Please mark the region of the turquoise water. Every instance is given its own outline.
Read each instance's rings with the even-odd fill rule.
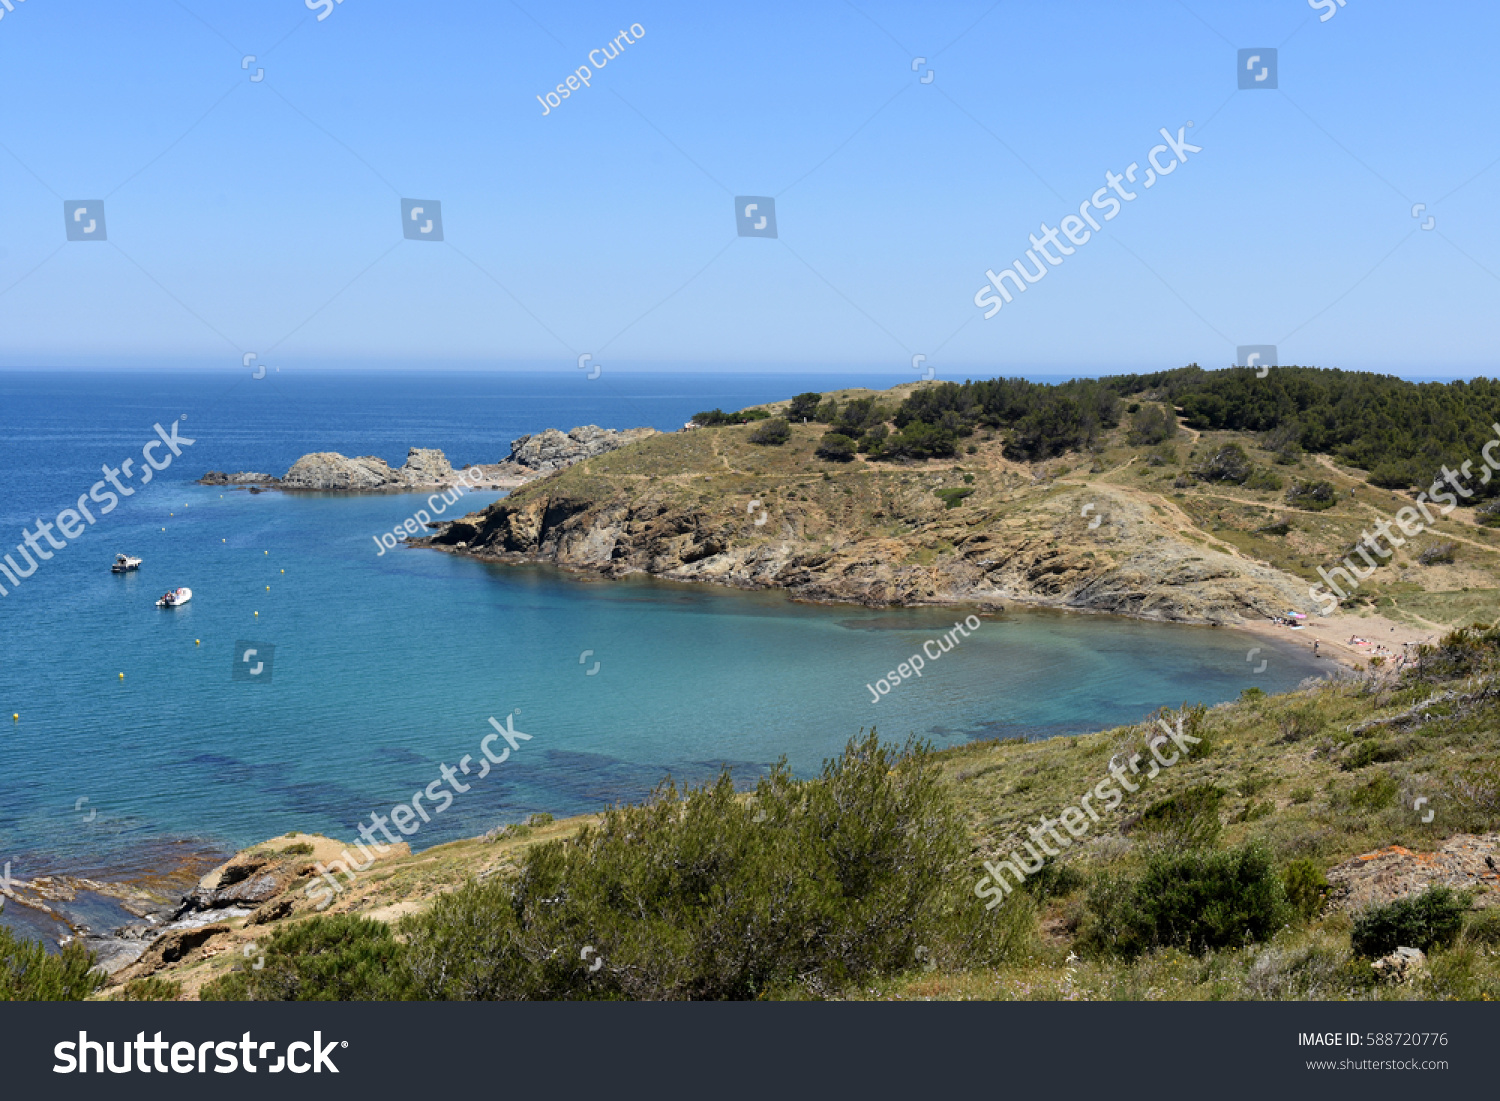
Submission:
[[[867,687],[967,613],[796,605],[780,596],[636,579],[609,583],[538,567],[500,567],[406,547],[379,555],[373,538],[422,508],[426,495],[335,496],[225,491],[186,484],[210,467],[285,470],[288,458],[339,437],[346,452],[361,453],[360,396],[343,392],[336,432],[314,394],[303,411],[266,423],[266,460],[250,455],[253,425],[237,422],[233,462],[211,447],[210,416],[188,416],[203,442],[0,601],[0,705],[5,768],[0,771],[0,855],[19,877],[139,863],[141,847],[184,838],[230,849],[295,829],[350,837],[359,822],[408,800],[470,754],[470,787],[408,839],[419,849],[543,811],[567,815],[642,796],[665,774],[699,783],[727,765],[746,783],[781,756],[807,774],[864,727],[950,746],[976,737],[1047,736],[1135,721],[1159,706],[1231,698],[1247,686],[1281,690],[1320,670],[1298,651],[1222,630],[1019,610],[994,619],[876,703]],[[154,422],[177,411],[146,395],[126,401],[74,390],[48,396],[13,381],[4,412],[32,409],[5,448],[0,520],[9,547],[36,515],[52,516],[88,488],[91,472],[139,449]],[[450,455],[458,462],[499,458],[481,442],[483,408],[467,407],[448,424]],[[661,422],[722,401],[700,390],[661,399],[669,384],[641,382],[637,403],[659,402]],[[481,780],[479,742],[508,717],[529,738]],[[376,452],[398,461],[406,443],[444,445],[435,432],[390,425],[382,412],[379,431],[402,442]],[[232,678],[242,642],[274,656],[267,681]],[[786,380],[738,381],[735,405],[788,391]],[[410,376],[364,385],[382,411],[398,405]],[[153,607],[157,595],[176,585],[193,588],[193,602],[173,611]],[[140,573],[115,577],[106,568],[117,549],[145,557]],[[529,428],[582,420],[559,407]],[[1269,667],[1254,675],[1245,653],[1258,644]],[[641,422],[639,409],[620,410],[616,426]]]

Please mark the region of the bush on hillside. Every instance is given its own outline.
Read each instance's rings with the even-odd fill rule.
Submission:
[[[1284,868],[1282,875],[1286,896],[1293,910],[1304,920],[1311,920],[1317,916],[1326,901],[1329,885],[1322,867],[1312,858],[1300,858],[1293,861]]]
[[[944,501],[945,509],[951,509],[959,506],[963,500],[974,493],[975,489],[964,487],[951,487],[934,489],[934,494]]]
[[[889,461],[915,460],[919,461],[934,458],[947,458],[956,455],[958,436],[952,430],[919,422],[912,422],[885,438],[870,450],[871,457]]]
[[[403,950],[385,923],[350,915],[318,915],[277,930],[264,945],[264,967],[232,972],[204,986],[200,997],[206,1001],[303,1001],[400,1000],[410,995],[401,957]]]
[[[1438,885],[1418,895],[1400,899],[1388,904],[1369,907],[1355,918],[1351,939],[1353,950],[1359,957],[1376,958],[1387,955],[1399,947],[1414,947],[1426,952],[1451,945],[1461,930],[1471,903],[1468,894]]]
[[[1085,946],[1095,951],[1130,958],[1155,948],[1178,947],[1195,954],[1269,940],[1293,914],[1282,880],[1264,849],[1251,845],[1224,852],[1194,851],[1157,853],[1139,876],[1118,875],[1099,877],[1088,898],[1089,919],[1085,923],[1081,939]]]
[[[726,413],[716,407],[712,410],[694,414],[690,421],[702,427],[718,427],[743,424],[769,418],[770,414],[765,409],[751,408],[732,413]]]
[[[856,457],[856,442],[848,436],[833,432],[829,432],[823,436],[815,453],[816,457],[827,461],[840,462],[850,462]]]
[[[176,1001],[181,995],[182,985],[180,981],[166,980],[153,976],[128,981],[115,1000],[124,1001]]]
[[[818,407],[822,400],[821,394],[814,392],[805,392],[792,397],[786,415],[789,420],[799,422],[805,419],[811,420],[815,418]]]
[[[1217,841],[1222,828],[1220,810],[1225,792],[1213,784],[1199,784],[1154,803],[1131,825],[1130,832],[1143,835],[1169,849],[1180,850],[1212,847]]]
[[[1194,475],[1204,480],[1242,484],[1251,476],[1253,465],[1243,448],[1238,444],[1231,443],[1217,449],[1193,470]]]
[[[0,927],[0,1001],[76,1001],[85,999],[103,985],[105,977],[93,970],[97,958],[77,940],[69,942],[59,953],[49,954],[41,942],[18,937],[8,928]]]
[[[1274,492],[1282,489],[1284,483],[1281,477],[1272,470],[1256,466],[1243,484],[1246,489]]]
[[[935,960],[951,965],[992,963],[1023,946],[1034,924],[1029,899],[1018,894],[992,914],[969,891],[975,880],[967,831],[926,748],[910,745],[901,753],[882,746],[872,734],[826,765],[819,779],[799,783],[779,764],[748,799],[736,793],[728,776],[682,796],[668,783],[643,806],[614,809],[572,841],[547,843],[529,851],[517,883],[474,883],[439,899],[432,910],[403,924],[415,996],[426,999],[744,999],[796,985],[827,994],[870,975],[894,973]]]
[[[1304,482],[1295,480],[1287,492],[1285,497],[1287,504],[1307,510],[1318,511],[1329,509],[1337,503],[1338,496],[1336,488],[1329,482],[1321,480]]]
[[[1139,407],[1133,406],[1130,411],[1133,415],[1130,429],[1127,435],[1127,442],[1132,446],[1155,446],[1175,436],[1178,432],[1176,418],[1160,405],[1153,403]]]
[[[791,437],[791,431],[787,420],[783,418],[772,418],[765,421],[749,434],[749,443],[765,446],[779,446],[789,441]]]

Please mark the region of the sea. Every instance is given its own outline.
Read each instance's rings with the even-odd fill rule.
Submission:
[[[497,566],[405,546],[383,551],[377,538],[427,506],[427,493],[353,496],[262,492],[194,484],[208,470],[284,473],[305,452],[376,455],[397,467],[410,447],[441,448],[455,466],[501,461],[519,435],[583,424],[677,430],[694,413],[857,385],[887,387],[903,378],[874,374],[675,372],[446,371],[208,372],[143,370],[0,370],[0,547],[24,570],[24,531],[48,554],[0,600],[0,875],[144,879],[296,830],[352,839],[359,825],[430,789],[448,767],[465,789],[432,810],[408,839],[415,851],[520,821],[537,812],[571,815],[645,797],[665,778],[701,785],[726,770],[747,786],[782,757],[797,774],[811,775],[862,731],[950,747],[976,739],[1057,737],[1138,721],[1160,707],[1229,700],[1251,686],[1277,692],[1326,670],[1298,648],[1226,630],[1007,608],[877,702],[869,686],[971,611],[804,605],[783,596],[637,577],[607,582],[540,566]],[[81,501],[96,522],[63,516],[74,535],[38,532]],[[36,933],[38,916],[9,906],[0,920]],[[116,576],[108,568],[118,552],[142,557],[140,571]],[[132,493],[104,514],[111,469]],[[182,586],[194,594],[182,608],[158,609],[157,597]],[[58,922],[90,919],[81,903],[59,906]],[[462,505],[477,509],[501,495],[475,492]],[[482,745],[504,761],[484,769]]]

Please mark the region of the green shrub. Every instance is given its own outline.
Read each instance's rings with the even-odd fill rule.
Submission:
[[[715,409],[694,414],[690,421],[702,427],[718,427],[743,424],[753,421],[762,420],[772,416],[765,409],[751,408],[732,413],[726,413],[716,407]]]
[[[1466,919],[1463,931],[1464,938],[1469,942],[1492,947],[1500,946],[1500,908],[1493,907],[1474,911]]]
[[[1374,739],[1365,739],[1356,744],[1341,763],[1341,768],[1347,771],[1353,771],[1372,763],[1386,763],[1405,759],[1420,747],[1420,743],[1413,737],[1407,736],[1388,740]]]
[[[402,962],[402,947],[393,937],[387,924],[351,915],[318,915],[278,930],[264,946],[264,966],[232,972],[204,986],[200,998],[206,1001],[301,1001],[400,1000],[408,996],[409,984]]]
[[[963,500],[975,492],[972,488],[956,488],[940,488],[934,490],[935,495],[944,501],[946,510],[958,507]]]
[[[1250,477],[1253,467],[1248,456],[1239,444],[1231,443],[1216,450],[1192,472],[1202,480],[1242,484]]]
[[[1485,668],[1493,668],[1500,655],[1500,627],[1476,624],[1450,632],[1435,645],[1423,644],[1418,648],[1419,672],[1425,677],[1439,677],[1454,678],[1468,675]]]
[[[537,812],[528,817],[526,824],[532,827],[541,827],[552,824],[555,820],[553,815],[547,812]]]
[[[132,980],[126,983],[116,1000],[125,1001],[175,1001],[181,996],[182,982],[167,980],[152,976]]]
[[[1278,732],[1277,743],[1286,744],[1299,742],[1320,732],[1323,726],[1323,722],[1314,705],[1289,709],[1279,718],[1277,728]]]
[[[311,855],[314,851],[314,847],[311,843],[305,842],[298,842],[278,850],[281,855]]]
[[[1273,471],[1262,467],[1256,467],[1244,483],[1245,488],[1253,490],[1274,491],[1280,490],[1284,484],[1282,478]]]
[[[1282,878],[1287,900],[1295,912],[1306,921],[1316,917],[1323,907],[1329,888],[1325,874],[1319,863],[1310,858],[1301,858],[1291,862],[1283,869]]]
[[[856,442],[847,436],[838,433],[830,432],[823,436],[815,453],[816,457],[827,461],[842,462],[852,461],[856,454]]]
[[[1389,808],[1394,805],[1399,792],[1399,785],[1392,776],[1381,774],[1373,778],[1363,785],[1351,789],[1347,794],[1347,804],[1351,810],[1362,812],[1373,812]]]
[[[1267,800],[1258,803],[1248,802],[1241,812],[1234,820],[1240,823],[1246,823],[1256,821],[1269,816],[1275,811],[1275,802]]]
[[[96,957],[77,940],[70,941],[58,954],[48,954],[41,942],[18,937],[8,928],[0,926],[0,1001],[81,1001],[96,991],[105,981],[104,975],[94,971]]]
[[[1088,898],[1089,915],[1080,937],[1089,949],[1130,958],[1155,948],[1178,947],[1195,954],[1268,940],[1290,919],[1293,913],[1282,882],[1265,850],[1254,845],[1223,852],[1162,852],[1152,857],[1138,879],[1122,875],[1100,877]]]
[[[1023,886],[1039,903],[1051,898],[1064,896],[1086,885],[1086,877],[1072,864],[1053,859],[1045,861],[1041,869],[1024,880]]]
[[[816,418],[819,405],[821,401],[821,394],[814,392],[804,392],[793,397],[790,401],[786,416],[791,421],[811,420]]]
[[[772,418],[765,421],[749,434],[749,443],[765,446],[781,446],[791,439],[791,431],[787,420],[783,418]]]
[[[1451,945],[1460,933],[1471,903],[1468,894],[1438,885],[1418,895],[1400,899],[1388,904],[1372,906],[1356,916],[1351,936],[1353,951],[1360,956],[1370,958],[1385,956],[1399,947],[1414,947],[1426,952]]]
[[[668,782],[643,806],[616,808],[572,841],[541,844],[528,852],[518,881],[469,884],[403,924],[414,990],[423,999],[494,998],[744,999],[793,986],[828,994],[870,975],[903,972],[929,958],[954,966],[991,963],[1024,946],[1035,926],[1030,897],[1018,892],[992,913],[970,892],[976,878],[967,831],[927,749],[912,744],[900,753],[882,746],[872,734],[826,765],[819,779],[798,782],[779,764],[748,799],[736,793],[728,776],[682,795]]]
[[[850,399],[839,411],[837,417],[831,424],[832,429],[839,433],[856,439],[869,430],[883,425],[890,415],[889,411],[879,405],[875,397]]]
[[[871,450],[871,455],[888,461],[903,460],[921,460],[951,457],[957,452],[957,434],[950,429],[914,420],[880,442],[880,448]]]
[[[1141,405],[1135,403],[1126,411],[1132,414],[1131,428],[1127,434],[1127,443],[1132,446],[1155,446],[1176,435],[1178,428],[1175,417],[1158,404]]]
[[[1214,784],[1200,784],[1154,803],[1131,825],[1131,832],[1147,834],[1167,846],[1184,849],[1211,848],[1216,842],[1222,828],[1219,812],[1225,792]]]
[[[1321,479],[1309,482],[1295,481],[1285,494],[1288,504],[1307,510],[1319,511],[1329,509],[1337,503],[1338,496],[1336,488],[1328,482]]]
[[[1467,767],[1448,779],[1445,784],[1445,792],[1455,812],[1456,824],[1462,829],[1474,832],[1485,832],[1500,826],[1500,767],[1490,762]]]

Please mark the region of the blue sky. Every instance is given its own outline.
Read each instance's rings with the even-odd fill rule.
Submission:
[[[15,0],[0,28],[0,365],[151,365],[235,367],[247,351],[284,368],[368,365],[570,368],[585,351],[617,368],[845,368],[909,373],[918,353],[940,375],[1090,373],[1232,363],[1237,344],[1277,344],[1280,361],[1422,376],[1492,375],[1500,330],[1500,137],[1494,127],[1500,4],[1349,0],[1324,22],[1306,0],[1012,0],[898,5],[870,0],[738,5],[341,0],[320,21],[302,0]],[[991,320],[973,302],[987,271],[1024,257],[1029,235],[1065,216],[1190,119],[1189,141],[1202,147]],[[547,116],[537,99],[633,24],[645,33]],[[107,243],[64,243],[63,200],[105,199]],[[778,239],[736,236],[736,195],[775,197]],[[444,242],[402,240],[401,199],[440,200]],[[1237,48],[1277,49],[1277,89],[1237,90]]]

